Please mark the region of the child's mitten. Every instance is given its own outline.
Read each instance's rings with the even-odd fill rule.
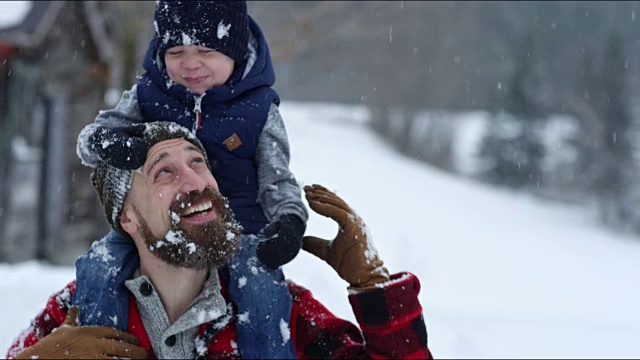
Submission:
[[[257,257],[268,268],[275,269],[291,261],[298,253],[302,245],[302,240],[306,227],[305,223],[298,216],[290,214],[285,214],[272,223],[266,226],[263,231],[263,235],[264,239],[258,244],[257,251]]]
[[[89,145],[92,152],[96,153],[100,160],[105,162],[110,165],[123,170],[131,170],[140,168],[145,162],[148,150],[148,147],[142,137],[146,127],[143,123],[134,125],[110,128],[102,127],[95,130],[89,138]]]

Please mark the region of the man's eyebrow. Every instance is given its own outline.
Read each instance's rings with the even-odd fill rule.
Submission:
[[[156,164],[160,161],[168,156],[168,154],[166,151],[155,156],[152,160],[151,164],[147,167],[147,171],[144,173],[148,175]]]
[[[162,152],[154,157],[151,162],[149,166],[147,166],[147,171],[144,173],[148,175],[156,164],[169,155],[167,152]],[[198,152],[199,154],[203,155],[202,151],[199,148],[192,144],[189,144],[184,147],[185,150]]]
[[[185,149],[191,151],[195,151],[201,154],[202,154],[202,152],[199,148],[192,144],[188,144],[190,145],[185,146]]]

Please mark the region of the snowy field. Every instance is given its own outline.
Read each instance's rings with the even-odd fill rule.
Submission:
[[[284,103],[281,108],[289,133],[292,149],[292,170],[302,184],[320,183],[334,190],[358,211],[368,224],[379,252],[391,272],[410,271],[418,275],[422,284],[420,299],[425,311],[431,350],[436,358],[640,358],[640,290],[636,283],[640,277],[640,239],[614,233],[598,225],[588,213],[579,208],[549,203],[447,174],[397,154],[362,126],[367,116],[361,109],[316,104]],[[46,298],[73,277],[73,268],[48,267],[31,262],[12,266],[0,263],[0,316],[4,324],[0,331],[0,351],[4,353],[15,336],[44,305]],[[326,264],[303,252],[284,268],[287,276],[307,287],[339,316],[354,320],[347,300],[346,284]],[[307,233],[329,238],[336,232],[335,223],[312,213]]]

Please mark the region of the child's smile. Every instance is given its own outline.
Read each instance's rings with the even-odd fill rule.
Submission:
[[[171,80],[176,83],[184,86],[194,93],[201,94],[213,87],[223,85],[229,79],[234,68],[234,61],[226,55],[213,49],[196,45],[188,45],[186,46],[175,46],[168,49],[165,54],[165,62],[168,74]]]

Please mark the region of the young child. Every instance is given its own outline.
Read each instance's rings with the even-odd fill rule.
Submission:
[[[227,267],[230,296],[237,306],[236,310],[255,325],[262,322],[264,328],[252,333],[239,329],[238,341],[254,343],[254,348],[240,355],[245,358],[295,358],[293,346],[281,333],[281,318],[259,316],[279,308],[282,314],[290,314],[291,301],[280,266],[292,260],[300,250],[308,214],[301,198],[301,190],[289,168],[289,145],[283,121],[278,110],[279,96],[272,88],[275,78],[266,41],[256,22],[248,15],[245,1],[161,1],[157,2],[155,14],[155,35],[150,44],[143,63],[146,71],[132,88],[125,92],[114,109],[100,112],[95,121],[84,128],[78,137],[77,152],[83,164],[94,167],[101,160],[121,169],[137,169],[143,164],[148,149],[141,137],[145,121],[171,121],[191,129],[204,145],[221,193],[226,196],[237,219],[243,227],[243,248]],[[138,266],[134,260],[115,264],[113,259],[129,259],[128,254],[136,254],[133,245],[113,231],[77,261],[77,276],[93,276],[100,272],[109,272],[108,288],[121,287]],[[110,303],[113,310],[110,314],[92,312],[91,308],[79,310],[81,323],[87,325],[108,322],[111,316],[128,316],[126,299],[114,299],[107,293],[97,293],[92,289],[78,288],[73,296],[84,298],[88,304]],[[242,287],[249,276],[256,287]],[[289,317],[283,315],[284,322],[289,323]]]

